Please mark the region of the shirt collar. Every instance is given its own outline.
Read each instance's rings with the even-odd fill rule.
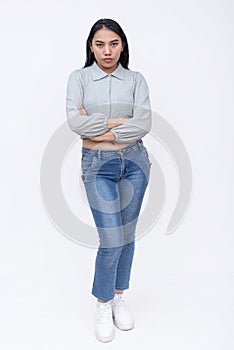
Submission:
[[[117,68],[110,74],[104,72],[97,64],[95,60],[92,65],[90,66],[92,77],[93,75],[93,80],[98,80],[103,78],[109,75],[113,76],[121,80],[123,80],[124,74],[124,69],[121,63],[119,61]]]

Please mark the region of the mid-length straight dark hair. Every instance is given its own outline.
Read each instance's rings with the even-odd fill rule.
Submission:
[[[94,24],[91,29],[86,43],[86,60],[84,68],[92,65],[95,59],[94,55],[91,50],[90,47],[94,36],[96,32],[104,27],[109,29],[113,31],[119,35],[121,37],[123,46],[123,51],[122,51],[120,56],[119,61],[122,65],[124,68],[129,69],[128,67],[129,61],[129,51],[127,39],[125,34],[120,25],[115,21],[111,19],[104,18],[99,20],[95,23]]]

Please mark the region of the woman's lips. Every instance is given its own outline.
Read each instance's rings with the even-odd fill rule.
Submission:
[[[103,60],[108,63],[112,61],[112,59],[111,58],[107,58]]]

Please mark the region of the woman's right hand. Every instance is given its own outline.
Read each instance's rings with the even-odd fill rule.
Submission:
[[[86,111],[82,105],[78,106],[78,109],[81,115],[87,116],[87,112]]]

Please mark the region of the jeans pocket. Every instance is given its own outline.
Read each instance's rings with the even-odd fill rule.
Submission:
[[[88,172],[89,171],[93,168],[96,162],[97,159],[98,158],[92,155],[85,155],[83,156],[82,157],[81,163],[82,175],[82,179],[84,180],[86,175]]]
[[[151,166],[151,164],[153,163],[151,163],[147,149],[146,150],[145,146],[143,146],[142,151],[142,153],[145,159],[149,166],[150,168]]]

